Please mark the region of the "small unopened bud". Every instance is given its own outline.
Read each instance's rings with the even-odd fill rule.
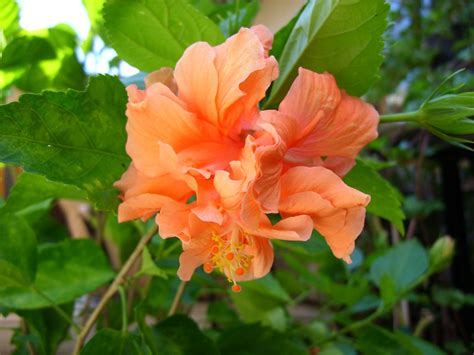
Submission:
[[[454,254],[454,250],[455,242],[450,236],[445,236],[438,239],[429,250],[430,269],[434,272],[437,272],[442,270],[449,265]]]

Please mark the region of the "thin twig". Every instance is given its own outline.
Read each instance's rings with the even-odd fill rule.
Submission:
[[[88,334],[97,320],[100,314],[106,306],[109,301],[116,292],[124,280],[125,277],[140,256],[145,246],[155,234],[157,230],[157,226],[155,225],[144,235],[118,274],[113,282],[102,297],[99,303],[89,318],[79,334],[77,338],[73,353],[73,355],[78,355],[83,344]]]
[[[128,332],[128,315],[127,298],[124,287],[120,285],[118,289],[119,293],[121,302],[122,320],[122,326],[121,331],[123,336],[125,337]]]
[[[168,313],[168,317],[169,317],[175,314],[178,308],[182,297],[184,293],[185,287],[187,283],[187,281],[181,281],[181,282],[178,288],[172,303],[172,305]]]

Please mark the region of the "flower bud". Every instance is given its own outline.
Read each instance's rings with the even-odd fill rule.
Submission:
[[[442,270],[449,265],[454,254],[454,250],[455,242],[450,236],[445,236],[438,239],[429,250],[429,254],[430,268],[433,272],[437,272]]]

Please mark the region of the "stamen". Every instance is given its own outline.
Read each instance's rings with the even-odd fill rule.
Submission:
[[[226,254],[226,258],[227,260],[232,261],[234,258],[234,253],[230,252]]]
[[[237,284],[234,284],[231,289],[232,289],[233,292],[238,293],[241,291],[241,286]]]
[[[203,265],[204,272],[209,273],[211,273],[213,270],[213,265],[209,262],[208,262]]]
[[[237,274],[235,275],[242,276],[245,272],[245,271],[242,267],[238,267],[235,272]]]

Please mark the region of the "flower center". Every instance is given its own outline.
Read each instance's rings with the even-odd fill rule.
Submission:
[[[253,256],[247,254],[246,250],[251,243],[251,238],[246,237],[236,226],[231,233],[222,236],[214,234],[212,237],[212,244],[207,262],[203,266],[203,268],[206,273],[211,273],[215,268],[227,276],[229,282],[233,283],[232,290],[235,292],[240,292],[241,288],[236,282],[236,278],[247,273],[250,267]]]

